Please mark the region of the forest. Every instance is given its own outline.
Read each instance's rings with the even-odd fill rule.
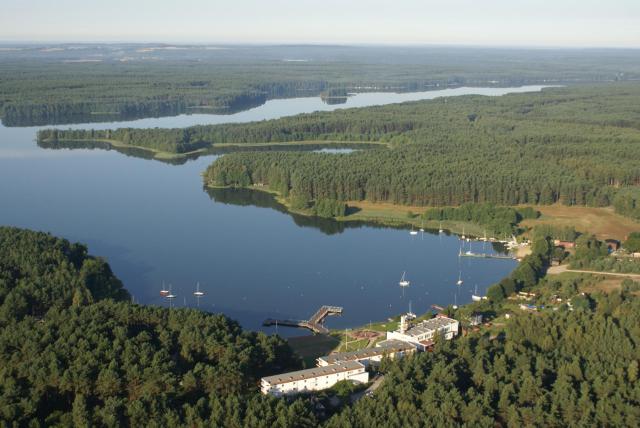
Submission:
[[[323,96],[326,102],[340,102],[341,98],[334,98],[349,92],[385,91],[417,91],[463,86],[514,86],[538,83],[565,83],[631,80],[640,78],[640,61],[633,50],[571,50],[501,49],[446,47],[421,47],[405,48],[365,46],[183,46],[120,44],[65,44],[54,46],[37,45],[14,45],[0,52],[0,115],[5,126],[24,126],[124,120],[192,113],[231,113],[260,105],[269,99],[299,96]]]
[[[375,394],[331,414],[317,411],[315,398],[276,399],[258,394],[257,378],[299,364],[283,338],[243,331],[237,323],[223,316],[190,309],[173,309],[134,305],[105,262],[88,254],[86,247],[40,232],[4,227],[0,229],[0,299],[3,315],[0,336],[0,420],[3,426],[115,426],[345,427],[497,426],[637,426],[640,422],[640,389],[638,360],[640,335],[640,284],[630,283],[618,291],[576,297],[573,312],[566,309],[517,316],[494,338],[489,332],[469,334],[452,341],[436,341],[436,350],[382,364],[385,380]],[[512,278],[521,287],[543,294],[557,288],[571,290],[571,283],[550,283],[538,275],[548,262],[552,248],[547,238],[534,242],[533,253],[522,262],[538,269],[535,276],[514,272]],[[6,308],[21,298],[34,303],[37,310],[13,313]],[[490,310],[499,310],[501,298],[479,304]],[[102,269],[90,268],[93,261],[101,261]]]
[[[217,159],[204,174],[205,184],[223,186],[265,185],[283,195],[308,199],[361,200],[423,206],[454,206],[467,203],[504,205],[561,203],[567,205],[614,206],[619,213],[630,216],[637,215],[637,187],[640,181],[640,86],[634,83],[548,89],[540,93],[513,94],[495,98],[475,96],[455,97],[386,106],[311,114],[249,124],[189,128],[183,131],[197,135],[196,141],[225,142],[318,140],[325,138],[335,140],[386,141],[389,149],[363,150],[347,154],[297,153],[233,153]],[[175,134],[176,130],[137,130],[148,134]]]

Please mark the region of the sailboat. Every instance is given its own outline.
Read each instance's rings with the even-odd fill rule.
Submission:
[[[410,285],[410,281],[405,278],[406,272],[403,272],[403,273],[399,282],[399,285],[402,287],[406,287]]]
[[[420,232],[424,232],[424,224],[422,223],[424,223],[422,220],[421,225]]]
[[[477,283],[475,286],[474,294],[472,294],[472,301],[481,301],[482,299],[481,297],[477,295]]]
[[[461,272],[459,272],[459,278],[457,282],[456,283],[457,285],[461,285],[463,284],[463,280],[461,278]]]
[[[165,297],[170,294],[170,290],[167,290],[165,286],[164,282],[163,280],[162,289],[160,291],[160,295],[163,297]]]
[[[194,296],[199,297],[201,297],[205,295],[205,293],[201,291],[200,292],[199,285],[199,281],[197,284],[197,290],[193,292]]]
[[[169,288],[169,293],[164,296],[166,298],[170,300],[174,299],[178,296],[173,294],[172,293],[171,289],[172,287],[170,283]]]
[[[409,301],[409,312],[407,312],[407,318],[414,319],[416,318],[416,314],[412,312],[411,303],[413,302]]]
[[[440,220],[439,232],[440,234],[444,232],[443,228],[442,227],[442,223]]]
[[[465,233],[465,229],[463,226],[463,232],[461,236],[461,239],[464,240],[466,239]]]
[[[412,230],[410,231],[410,235],[417,235],[418,233],[418,231],[414,230],[412,225]]]

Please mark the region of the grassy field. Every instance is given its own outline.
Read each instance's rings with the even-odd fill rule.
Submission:
[[[593,234],[600,239],[611,238],[622,240],[631,232],[636,231],[640,231],[640,223],[629,218],[616,214],[612,208],[572,207],[561,205],[554,205],[550,206],[536,206],[535,208],[543,214],[540,218],[533,220],[525,220],[521,225],[530,227],[540,224],[549,224],[559,226],[573,226],[578,232]]]

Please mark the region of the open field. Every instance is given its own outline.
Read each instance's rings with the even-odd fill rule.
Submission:
[[[611,207],[604,208],[584,207],[557,205],[549,206],[536,206],[535,208],[541,212],[543,216],[534,220],[529,219],[522,222],[523,226],[533,227],[538,224],[550,224],[556,226],[573,226],[578,232],[593,234],[600,239],[612,238],[622,240],[631,232],[636,231],[640,231],[640,223],[629,218],[616,214]]]

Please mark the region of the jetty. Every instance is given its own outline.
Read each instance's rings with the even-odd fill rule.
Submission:
[[[476,253],[469,251],[465,252],[460,252],[459,255],[461,257],[483,258],[504,259],[516,259],[516,257],[509,255],[492,254],[484,253]]]
[[[329,330],[323,325],[326,317],[334,315],[341,315],[343,311],[343,307],[325,305],[320,308],[307,320],[279,319],[275,319],[271,318],[267,319],[263,322],[263,326],[268,326],[277,325],[291,327],[306,328],[318,334],[328,334]]]

